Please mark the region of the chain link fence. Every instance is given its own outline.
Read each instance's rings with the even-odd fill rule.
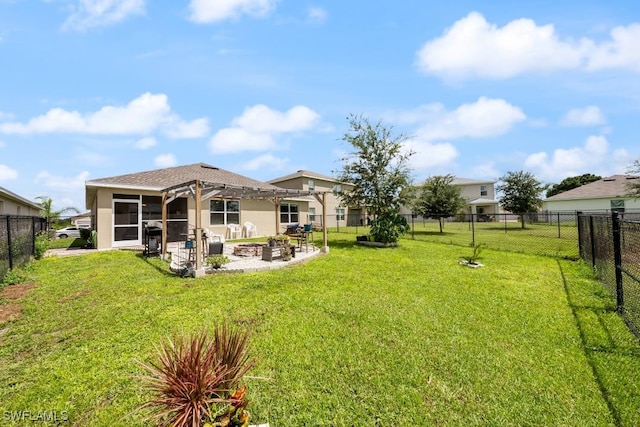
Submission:
[[[607,290],[616,297],[618,310],[636,336],[640,337],[640,213],[613,213],[609,215],[579,214],[578,220],[580,256],[593,266],[598,278]]]
[[[465,246],[481,245],[492,249],[579,259],[578,247],[577,218],[576,212],[543,212],[524,215],[524,227],[520,216],[511,214],[465,214],[439,219],[430,219],[415,215],[404,215],[410,226],[410,231],[404,238]],[[368,234],[369,230],[368,223],[370,219],[360,217],[352,218],[348,215],[338,217],[329,215],[327,221],[330,232],[363,234]]]
[[[21,266],[27,263],[35,252],[35,240],[38,233],[46,229],[46,221],[44,218],[21,216],[0,215],[0,280],[4,277],[8,270]]]

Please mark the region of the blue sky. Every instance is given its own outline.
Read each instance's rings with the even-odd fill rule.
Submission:
[[[350,113],[361,114],[409,136],[407,147],[415,151],[412,163],[415,180],[446,172],[465,178],[496,179],[508,171],[527,170],[544,183],[556,183],[566,177],[586,173],[609,175],[624,172],[640,154],[638,128],[640,105],[640,5],[635,1],[484,1],[429,2],[421,1],[194,0],[190,1],[114,0],[0,0],[0,185],[31,200],[40,194],[52,197],[56,205],[84,208],[84,180],[203,161],[263,181],[304,168],[328,175],[340,168],[340,157],[351,148],[341,141]]]

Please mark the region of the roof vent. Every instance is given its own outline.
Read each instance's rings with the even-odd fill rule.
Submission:
[[[203,164],[200,166],[205,169],[218,170],[219,170],[219,168],[214,166]]]
[[[640,177],[638,176],[627,176],[626,179],[628,180],[632,180],[639,179]]]
[[[616,180],[615,178],[604,178],[603,181],[608,182],[612,182]]]

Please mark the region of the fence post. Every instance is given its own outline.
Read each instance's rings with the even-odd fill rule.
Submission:
[[[561,234],[560,219],[560,214],[558,211],[557,215],[558,233],[558,238],[561,238]]]
[[[32,225],[31,223],[32,231],[32,246],[31,244],[32,251],[31,255],[34,256],[35,256],[36,231],[35,227],[36,222],[36,218],[34,217],[31,218]]]
[[[7,239],[8,249],[9,269],[12,270],[13,268],[13,262],[12,245],[11,226],[10,217],[8,214],[6,218],[7,226]]]
[[[593,215],[590,215],[589,218],[590,236],[591,248],[592,268],[596,268],[596,249],[594,231],[594,219]]]
[[[614,250],[615,275],[616,283],[617,311],[621,311],[624,305],[623,290],[622,263],[621,240],[621,229],[619,215],[617,211],[613,211],[612,216],[613,242]]]
[[[576,222],[578,237],[578,243],[579,255],[584,261],[584,254],[583,233],[584,231],[581,222],[580,217],[582,212],[580,211],[576,211]]]
[[[414,234],[415,229],[414,222],[415,215],[412,211],[411,218],[411,223],[412,239],[415,240],[415,232]]]
[[[475,246],[475,234],[474,219],[474,215],[472,212],[471,216],[471,220],[472,236],[472,245]]]
[[[505,233],[507,233],[507,215],[505,212],[504,217]]]

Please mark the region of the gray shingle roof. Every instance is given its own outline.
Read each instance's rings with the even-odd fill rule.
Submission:
[[[302,177],[324,180],[332,182],[340,182],[339,180],[333,177],[315,172],[307,170],[299,170],[291,174],[269,180],[267,182],[271,184],[276,184],[280,182]]]
[[[154,170],[122,175],[92,180],[86,182],[86,186],[98,186],[102,187],[109,186],[124,186],[134,188],[161,190],[169,187],[176,186],[189,181],[198,180],[214,183],[220,183],[244,187],[254,187],[266,190],[275,190],[280,189],[273,185],[237,174],[220,168],[203,163],[196,163],[187,165]]]
[[[627,184],[634,182],[640,182],[640,177],[628,175],[613,175],[573,189],[558,194],[545,199],[548,201],[562,200],[579,199],[587,199],[613,197],[625,197],[628,191]]]

